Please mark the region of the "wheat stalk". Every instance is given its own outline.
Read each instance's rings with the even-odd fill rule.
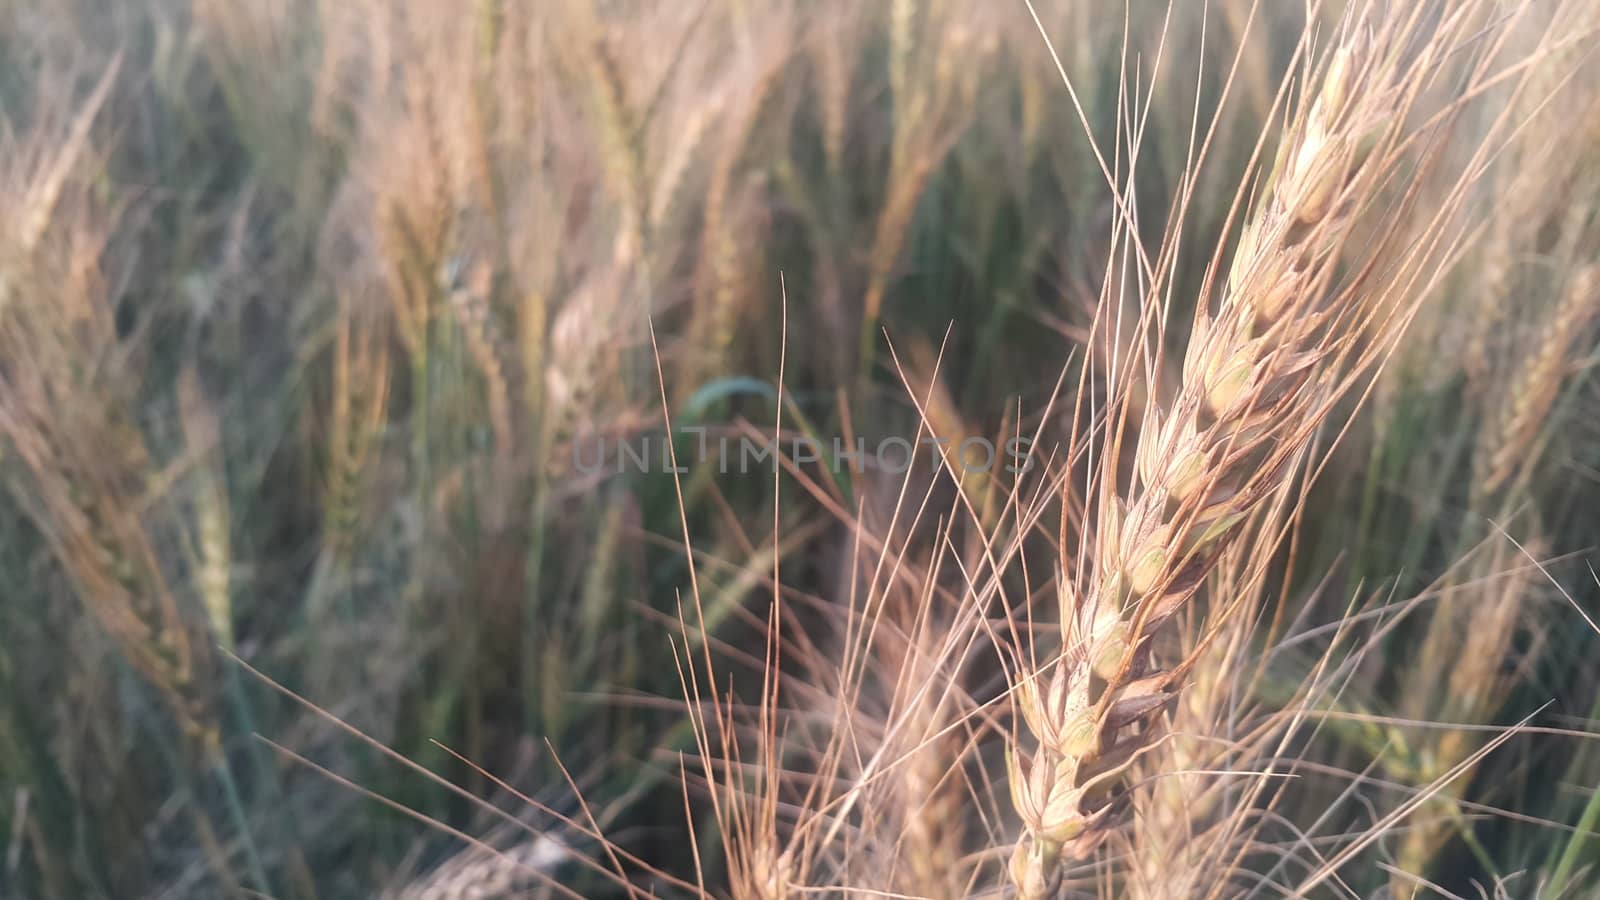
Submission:
[[[1325,416],[1353,342],[1380,307],[1375,290],[1364,296],[1347,289],[1330,305],[1323,294],[1358,211],[1391,163],[1403,109],[1417,87],[1416,69],[1398,56],[1411,30],[1401,16],[1371,28],[1359,22],[1343,29],[1319,81],[1283,141],[1271,184],[1243,229],[1217,309],[1198,312],[1176,397],[1162,408],[1152,404],[1136,442],[1136,477],[1126,493],[1115,492],[1115,469],[1106,471],[1087,588],[1063,578],[1061,591],[1062,655],[1051,667],[1018,675],[1014,699],[1035,747],[1029,758],[1014,745],[1011,789],[1023,829],[1011,862],[1011,875],[1022,898],[1052,897],[1061,882],[1063,860],[1083,856],[1103,839],[1110,821],[1106,790],[1154,738],[1155,730],[1140,724],[1165,705],[1192,667],[1194,655],[1174,666],[1153,659],[1152,639],[1160,625],[1187,605],[1219,558],[1247,532],[1244,524],[1266,498],[1285,490]],[[1226,600],[1212,610],[1220,621],[1236,607]],[[1091,671],[1104,681],[1096,690]]]

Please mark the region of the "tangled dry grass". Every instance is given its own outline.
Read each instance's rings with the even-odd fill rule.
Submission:
[[[1600,538],[1600,396],[1590,371],[1600,338],[1600,17],[1593,0],[1085,1],[518,0],[0,2],[0,897],[1089,897],[1588,897],[1600,892],[1600,585],[1588,563]]]

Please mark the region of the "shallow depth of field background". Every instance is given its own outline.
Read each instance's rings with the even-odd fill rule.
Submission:
[[[578,822],[669,875],[719,884],[723,852],[694,769],[677,654],[702,649],[678,618],[690,586],[684,534],[724,683],[689,688],[758,696],[775,561],[799,632],[838,620],[858,567],[858,532],[887,536],[912,561],[945,538],[932,512],[912,531],[891,516],[903,482],[942,511],[963,491],[975,513],[949,541],[1005,526],[1003,468],[955,481],[919,460],[908,474],[820,462],[743,474],[690,465],[677,484],[669,469],[581,471],[572,444],[599,436],[661,448],[664,402],[685,455],[706,435],[764,441],[774,426],[783,357],[783,431],[819,440],[916,436],[920,415],[945,438],[1067,435],[1079,370],[1106,284],[1116,209],[1085,129],[1135,197],[1140,236],[1159,244],[1190,152],[1192,124],[1216,122],[1174,263],[1169,351],[1180,359],[1192,307],[1260,135],[1275,135],[1276,98],[1307,17],[1300,3],[1037,2],[1077,96],[1075,102],[1024,3],[442,0],[0,0],[0,897],[446,897],[427,878],[470,845],[423,818],[491,843],[584,896],[625,895],[574,858],[606,859]],[[1507,896],[1535,896],[1534,881],[1593,897],[1600,831],[1598,702],[1600,601],[1588,562],[1600,537],[1595,310],[1559,307],[1571,281],[1600,260],[1600,94],[1591,44],[1577,39],[1488,98],[1526,123],[1472,191],[1478,227],[1361,405],[1308,497],[1291,569],[1268,592],[1286,620],[1337,623],[1348,608],[1378,609],[1360,627],[1383,625],[1319,719],[1283,751],[1312,761],[1274,815],[1334,835],[1366,828],[1440,775],[1437,722],[1460,723],[1463,655],[1484,659],[1493,703],[1469,705],[1485,726],[1532,720],[1559,733],[1517,735],[1416,816],[1449,821],[1418,866],[1459,895],[1523,871]],[[1402,824],[1318,896],[1379,896],[1405,846]],[[1541,353],[1552,397],[1532,432],[1499,439]],[[999,886],[1008,849],[984,851],[994,825],[971,826],[949,851]],[[1258,704],[1283,703],[1316,658],[1311,639],[1266,678]],[[524,822],[528,831],[405,767],[381,744]],[[1472,593],[1516,591],[1490,638]],[[981,703],[1005,692],[1001,670],[977,666],[966,689]],[[502,897],[548,892],[512,868]],[[1546,21],[1536,12],[1514,38],[1534,47]],[[1448,731],[1475,749],[1494,729]],[[1003,779],[1004,760],[983,748],[983,770]],[[932,579],[960,594],[954,565]]]

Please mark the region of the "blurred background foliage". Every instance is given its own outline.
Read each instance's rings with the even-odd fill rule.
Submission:
[[[850,539],[840,509],[884,529],[899,474],[818,471],[813,488],[691,468],[679,498],[670,473],[578,470],[574,441],[661,436],[662,390],[675,424],[736,437],[770,430],[785,322],[786,426],[820,436],[914,434],[913,387],[942,434],[996,438],[1035,427],[1115,279],[1110,178],[1136,188],[1138,237],[1153,247],[1181,219],[1170,334],[1180,335],[1260,133],[1272,134],[1274,102],[1305,19],[1298,4],[1038,2],[1073,95],[1023,3],[325,0],[10,0],[0,13],[0,524],[0,895],[24,897],[429,895],[423,876],[463,844],[318,772],[255,736],[450,827],[509,846],[527,837],[254,677],[232,655],[361,732],[550,835],[529,856],[587,896],[614,890],[558,850],[600,851],[553,816],[582,817],[574,787],[614,842],[680,877],[693,875],[676,754],[692,750],[672,648],[689,534],[712,633],[760,661],[758,597],[778,559],[790,590],[827,598],[848,578]],[[1483,718],[1553,699],[1548,724],[1591,722],[1598,635],[1572,624],[1570,603],[1497,536],[1502,527],[1534,551],[1592,616],[1594,583],[1576,557],[1593,545],[1597,470],[1590,310],[1564,311],[1563,386],[1512,466],[1476,444],[1572,274],[1594,264],[1595,131],[1564,140],[1571,214],[1536,206],[1487,236],[1393,362],[1314,497],[1297,596],[1412,595],[1511,580],[1536,599],[1505,613],[1507,645],[1480,649],[1513,676],[1469,712],[1431,703],[1470,627],[1419,613],[1391,632],[1342,704],[1359,714]],[[1490,807],[1593,829],[1595,749],[1585,741],[1521,740],[1461,789]],[[1437,775],[1440,756],[1390,726],[1329,722],[1316,751],[1330,768],[1415,785]],[[1491,815],[1448,849],[1478,874],[1594,857],[1593,841]],[[1203,170],[1190,181],[1193,124],[1215,117]],[[1488,178],[1485,201],[1552,190],[1509,186]],[[717,838],[703,827],[698,843],[714,873]],[[1063,404],[1044,434],[1070,430]],[[549,807],[530,806],[485,771]]]

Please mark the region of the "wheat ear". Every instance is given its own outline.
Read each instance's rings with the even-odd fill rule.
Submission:
[[[1483,435],[1483,442],[1476,455],[1477,469],[1474,488],[1487,497],[1505,485],[1518,471],[1540,433],[1546,419],[1559,394],[1576,343],[1600,312],[1600,265],[1591,264],[1574,271],[1557,305],[1552,309],[1538,335],[1532,352],[1521,364],[1506,387],[1507,394]]]
[[[1310,103],[1291,122],[1270,187],[1244,227],[1217,310],[1198,312],[1177,395],[1165,410],[1151,405],[1136,448],[1137,474],[1126,493],[1116,493],[1114,462],[1107,462],[1087,588],[1062,578],[1062,657],[1051,670],[1021,677],[1014,696],[1037,749],[1026,761],[1013,749],[1011,795],[1024,827],[1010,869],[1021,898],[1044,898],[1059,890],[1063,859],[1083,856],[1105,835],[1110,807],[1100,795],[1154,737],[1151,728],[1135,728],[1174,696],[1190,662],[1165,667],[1152,660],[1150,639],[1161,624],[1188,603],[1219,556],[1245,532],[1244,522],[1263,500],[1286,487],[1315,430],[1327,414],[1336,374],[1358,326],[1373,307],[1352,297],[1344,306],[1322,302],[1333,263],[1351,228],[1357,202],[1371,192],[1384,167],[1373,137],[1395,135],[1396,111],[1409,87],[1396,57],[1403,27],[1380,34],[1355,26],[1344,31]],[[1091,670],[1105,682],[1097,691],[1091,683]]]

